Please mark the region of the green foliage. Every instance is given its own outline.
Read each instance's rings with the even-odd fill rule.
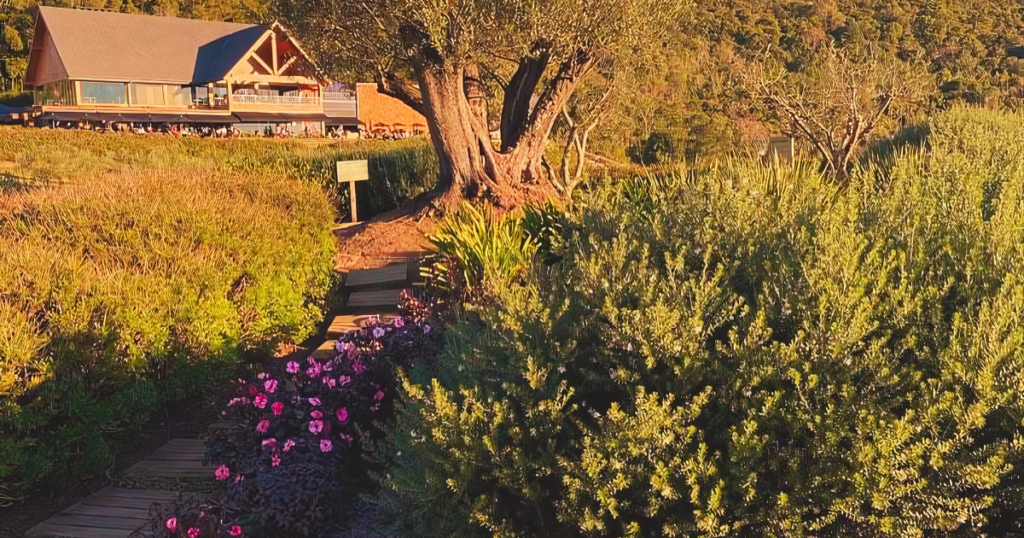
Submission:
[[[429,237],[439,258],[449,258],[455,262],[466,287],[471,289],[486,280],[512,282],[528,270],[536,246],[533,239],[524,230],[521,212],[509,212],[499,216],[489,204],[479,209],[466,201],[460,205],[459,212],[443,220],[434,234]],[[445,264],[435,264],[434,269],[448,275]],[[442,277],[445,282],[449,282],[447,276]]]
[[[1013,149],[1023,117],[998,112],[956,109],[931,121],[928,151],[906,151],[888,164],[855,172],[842,190],[811,167],[764,166],[740,160],[678,176],[630,179],[580,196],[562,223],[561,262],[533,265],[517,279],[483,279],[491,301],[464,307],[475,314],[446,331],[446,346],[434,365],[415,367],[406,374],[389,479],[394,513],[387,512],[394,536],[1017,536],[1024,503],[1021,493],[1024,363],[1024,248],[1024,155]]]
[[[282,176],[313,182],[337,193],[339,207],[348,209],[348,184],[336,184],[335,163],[340,160],[369,160],[370,180],[359,184],[357,190],[360,217],[366,218],[394,209],[434,186],[438,172],[437,158],[428,140],[418,138],[396,142],[364,141],[342,142],[334,145],[310,146],[297,141],[283,141],[252,139],[217,140],[194,138],[177,139],[170,136],[121,136],[83,131],[48,130],[10,128],[0,130],[0,160],[15,164],[9,172],[34,182],[83,177],[102,172],[148,169],[219,170],[257,175]]]
[[[183,171],[108,172],[54,186],[17,186],[0,194],[0,415],[0,479],[25,491],[45,480],[100,471],[110,465],[109,455],[131,445],[158,404],[196,408],[211,397],[210,391],[230,376],[244,352],[265,352],[280,342],[305,340],[321,319],[324,297],[331,284],[335,245],[331,227],[335,214],[328,197],[317,185],[269,175],[253,176],[199,169]]]

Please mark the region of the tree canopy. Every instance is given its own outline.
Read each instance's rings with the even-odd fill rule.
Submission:
[[[584,77],[598,68],[608,69],[627,57],[631,66],[641,65],[657,53],[668,32],[677,26],[688,4],[683,0],[599,0],[583,3],[571,0],[511,1],[448,0],[428,3],[412,0],[378,0],[354,3],[341,0],[284,0],[273,4],[274,13],[288,24],[328,71],[373,77],[381,91],[398,98],[425,115],[441,164],[441,180],[435,192],[436,207],[452,210],[461,198],[482,196],[507,207],[526,200],[564,193],[566,188],[543,170],[544,147],[553,125]],[[492,107],[500,112],[500,147],[492,147],[488,112]],[[493,96],[501,106],[488,105]]]

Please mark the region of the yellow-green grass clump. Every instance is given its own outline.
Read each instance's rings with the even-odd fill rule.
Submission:
[[[218,375],[214,364],[231,365],[248,350],[265,350],[282,341],[302,341],[321,319],[324,299],[331,282],[335,246],[330,229],[335,217],[333,201],[317,184],[266,174],[238,174],[219,169],[107,172],[58,184],[27,186],[10,181],[0,194],[0,483],[29,485],[63,472],[91,472],[109,465],[109,454],[128,442],[158,404],[193,399]]]

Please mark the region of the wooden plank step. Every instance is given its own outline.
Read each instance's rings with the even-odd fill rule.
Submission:
[[[366,322],[377,317],[374,315],[344,315],[335,317],[327,331],[326,336],[330,339],[336,339],[347,333],[360,330],[365,326]],[[389,323],[396,317],[392,315],[380,315],[381,322]]]
[[[400,263],[371,269],[357,270],[350,271],[346,276],[345,281],[345,287],[356,287],[372,285],[382,285],[407,281],[409,272],[407,263]]]
[[[134,531],[134,529],[130,530],[120,529],[74,526],[54,524],[44,522],[32,528],[25,534],[26,538],[49,537],[92,538],[128,538]]]
[[[214,478],[213,469],[203,465],[205,454],[205,442],[197,439],[173,439],[125,471],[125,475],[136,477],[187,478]]]
[[[350,295],[346,304],[347,307],[385,307],[397,308],[399,295],[404,290],[398,289],[388,289],[386,290],[380,290],[355,292]]]
[[[336,340],[330,339],[320,345],[310,356],[310,358],[314,358],[318,360],[332,359],[336,351],[335,347],[337,343]]]
[[[85,538],[114,538],[127,537],[135,530],[147,524],[149,520],[149,511],[153,502],[168,503],[174,501],[180,494],[169,492],[136,489],[108,486],[95,493],[29,530],[25,536],[34,537],[55,536]]]
[[[109,497],[123,497],[135,499],[148,499],[159,500],[178,497],[179,493],[160,490],[125,488],[126,487],[107,486],[92,496]]]

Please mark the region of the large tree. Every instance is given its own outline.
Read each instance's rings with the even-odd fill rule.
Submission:
[[[543,164],[546,142],[554,124],[584,77],[599,67],[619,63],[637,66],[662,46],[665,34],[682,16],[686,0],[328,0],[282,0],[273,4],[274,14],[291,28],[329,72],[374,77],[381,92],[398,98],[425,116],[439,160],[441,176],[431,199],[433,207],[449,211],[464,197],[483,197],[505,207],[560,193],[554,178],[546,175]],[[500,144],[491,144],[488,111],[499,116]],[[500,98],[500,107],[488,100]]]

